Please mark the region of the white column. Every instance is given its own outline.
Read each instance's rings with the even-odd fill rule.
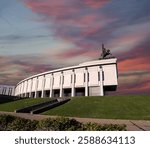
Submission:
[[[18,94],[21,98],[21,91],[22,87],[20,83],[17,87],[17,96]]]
[[[17,96],[17,86],[15,86],[14,89],[14,96]],[[0,91],[1,91],[1,90],[0,89]],[[1,94],[1,93],[0,92],[0,94]]]
[[[23,83],[23,97],[25,97],[25,80]]]
[[[27,93],[28,85],[28,79],[26,82],[26,88],[25,93],[25,97],[27,97]]]
[[[72,81],[71,79],[72,84],[70,85],[72,85],[71,92],[71,97],[74,97],[75,95],[75,74],[73,69],[72,74]]]
[[[31,79],[31,85],[30,83],[31,86],[30,87],[29,98],[31,98],[32,88],[33,83],[33,79]]]
[[[37,94],[38,82],[38,77],[36,77],[36,81],[35,90],[35,94],[34,98],[37,98]]]
[[[60,97],[64,96],[63,95],[63,72],[61,72],[60,79]]]
[[[15,86],[14,88],[13,86],[11,95],[14,96],[15,96]]]
[[[88,71],[86,67],[85,70],[85,96],[88,96]]]
[[[22,82],[22,92],[21,96],[24,97],[23,95],[24,93],[24,82]]]
[[[21,97],[21,94],[22,94],[22,84],[20,83],[18,86],[19,86],[18,91],[19,91],[19,96]],[[20,86],[19,85],[20,85]]]
[[[51,74],[50,87],[50,99],[53,95],[53,83],[54,79],[53,81],[54,77],[53,79],[53,74]]]
[[[6,95],[8,95],[9,87],[6,86],[5,96]]]
[[[103,71],[101,66],[99,70],[100,70],[100,74],[99,72],[100,76],[100,96],[104,96],[103,81]]]
[[[45,74],[42,79],[42,91],[41,98],[44,98],[44,93],[45,81]]]

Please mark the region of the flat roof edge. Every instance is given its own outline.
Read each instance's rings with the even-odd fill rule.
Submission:
[[[76,66],[71,66],[57,69],[49,71],[48,71],[34,75],[22,80],[18,83],[16,84],[18,85],[24,81],[25,81],[32,78],[48,74],[62,71],[73,69],[78,68],[82,68],[88,66],[92,66],[96,65],[94,66],[100,65],[115,64],[117,62],[117,58],[106,58],[108,59],[103,59],[91,61],[85,62],[80,64]]]

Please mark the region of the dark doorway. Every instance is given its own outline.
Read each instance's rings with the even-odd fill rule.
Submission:
[[[68,89],[64,89],[64,96],[66,97],[70,97],[71,95],[71,89],[69,87]]]
[[[35,92],[31,92],[31,98],[34,98],[35,96]]]
[[[75,88],[75,93],[76,91],[75,95],[76,94],[75,96],[85,96],[85,88]]]
[[[41,98],[42,94],[42,91],[38,91],[37,94],[37,98]]]
[[[59,97],[60,95],[60,91],[61,90],[57,89],[52,91],[54,91],[54,97]]]
[[[29,93],[28,94],[27,92],[26,97],[29,98]]]
[[[45,90],[44,93],[44,97],[49,97],[50,95],[50,90]]]

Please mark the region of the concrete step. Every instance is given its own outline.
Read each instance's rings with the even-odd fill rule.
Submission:
[[[47,104],[51,104],[59,101],[56,100],[58,99],[54,99],[54,100],[47,101],[45,102],[39,103],[32,105],[28,106],[15,110],[16,113],[29,113],[33,110],[35,110],[42,107],[49,105]]]
[[[30,113],[33,114],[37,114],[43,112],[44,112],[53,108],[61,105],[69,101],[70,101],[70,99],[66,99],[64,100],[60,100],[62,101],[55,102],[51,104],[48,104],[42,107],[31,111]]]

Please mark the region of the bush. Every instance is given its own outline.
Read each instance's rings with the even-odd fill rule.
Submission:
[[[100,129],[103,131],[125,131],[126,129],[126,125],[122,125],[112,124],[105,124],[107,125],[102,125],[104,126]]]
[[[101,125],[97,125],[99,124],[88,122],[90,123],[83,124],[83,130],[86,131],[100,131],[101,129]]]
[[[10,131],[33,131],[37,129],[37,127],[38,121],[32,120],[34,121],[28,120],[30,119],[16,118],[15,120],[8,125],[7,130]]]
[[[71,119],[62,117],[60,118],[49,118],[45,120],[40,121],[39,123],[38,130],[54,131],[71,131],[80,130],[82,128],[82,124],[74,119]]]
[[[102,125],[94,123],[90,123],[92,122],[88,123],[87,123],[83,125],[83,129],[86,131],[125,131],[126,129],[126,125],[121,125],[113,124],[115,125],[111,124],[108,124]]]
[[[126,126],[124,125],[120,125],[114,124],[116,125],[110,124],[102,125],[95,123],[90,123],[92,122],[84,124],[79,122],[74,119],[65,118],[61,117],[62,118],[49,118],[45,120],[40,121],[39,123],[38,130],[51,131],[124,131],[126,130]]]
[[[94,123],[88,123],[84,124],[79,122],[74,119],[64,118],[65,117],[55,118],[49,118],[44,120],[38,121],[26,119],[21,118],[12,116],[10,115],[0,115],[0,130],[3,131],[33,131],[37,130],[44,131],[125,131],[126,129],[126,125],[119,125],[115,124],[115,125],[110,124],[106,125],[102,125]]]
[[[16,117],[9,115],[0,115],[0,131],[3,131],[7,130],[8,124],[12,123],[16,118]]]

